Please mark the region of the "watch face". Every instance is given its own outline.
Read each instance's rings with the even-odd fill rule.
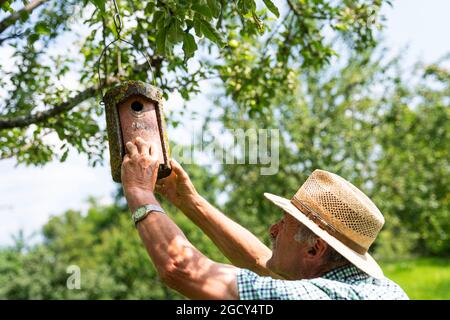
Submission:
[[[136,223],[143,219],[147,214],[153,211],[158,212],[165,213],[163,209],[161,207],[153,205],[147,205],[145,206],[139,207],[132,216],[134,222]]]
[[[136,222],[140,220],[138,219],[141,219],[146,212],[146,208],[145,207],[141,207],[137,209],[134,215],[133,220]]]
[[[146,208],[141,208],[138,210],[138,214],[137,217],[140,218],[146,213]]]

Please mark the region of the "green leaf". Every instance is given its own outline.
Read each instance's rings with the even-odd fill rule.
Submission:
[[[174,18],[173,16],[169,14],[169,15],[166,16],[164,20],[164,22],[162,26],[165,28],[167,28],[171,25]]]
[[[174,19],[173,23],[170,25],[168,31],[168,35],[169,41],[175,44],[184,40],[184,35],[183,37],[184,32],[181,28],[180,26],[181,22],[177,19]]]
[[[156,44],[157,52],[163,55],[165,55],[166,51],[166,40],[167,42],[166,35],[166,29],[162,28],[158,31],[158,32],[155,39],[156,40]]]
[[[192,10],[193,10],[205,17],[211,19],[213,16],[211,12],[210,7],[208,7],[208,5],[200,3],[199,3],[192,5]]]
[[[144,9],[144,12],[148,15],[150,15],[154,12],[155,8],[155,3],[152,2],[148,2]]]
[[[35,27],[35,32],[42,35],[49,35],[51,32],[50,28],[44,23],[43,22],[39,22]]]
[[[28,38],[28,42],[31,44],[32,44],[38,40],[39,38],[39,34],[35,33],[31,34],[30,34]]]
[[[67,158],[69,151],[69,149],[66,149],[60,159],[61,162],[65,162]]]
[[[185,21],[186,25],[190,28],[193,28],[194,26],[194,21],[190,19],[186,19]]]
[[[202,33],[209,39],[215,43],[221,46],[225,45],[224,44],[222,37],[218,31],[207,21],[203,19],[198,19],[199,21]]]
[[[152,25],[155,27],[161,27],[165,19],[165,11],[159,10],[153,14]]]
[[[19,13],[20,21],[23,22],[27,21],[30,15],[29,11],[19,11]]]
[[[194,23],[194,28],[195,32],[198,37],[202,37],[203,35],[203,33],[201,27],[201,23],[200,21],[201,19],[199,15],[196,15],[194,18],[193,25]]]
[[[215,0],[207,0],[207,3],[210,10],[212,14],[215,18],[219,17],[221,10],[221,6],[219,2]]]
[[[92,3],[102,12],[105,12],[105,6],[106,0],[88,0]]]
[[[247,14],[256,10],[256,4],[254,0],[239,0],[237,4],[237,7],[240,14],[243,15]]]
[[[268,9],[278,18],[280,14],[279,15],[279,11],[278,9],[271,0],[263,0],[263,1]]]
[[[335,28],[338,30],[343,31],[347,31],[349,27],[348,25],[340,23],[339,23],[335,25]]]
[[[189,33],[184,33],[183,36],[183,49],[185,57],[186,60],[193,56],[195,52],[197,49],[197,45],[193,36]]]
[[[0,6],[1,9],[6,12],[13,13],[14,11],[14,10],[11,6],[10,2],[8,1],[4,2],[2,2]]]

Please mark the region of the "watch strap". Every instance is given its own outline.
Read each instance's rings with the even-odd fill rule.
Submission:
[[[165,214],[165,211],[160,207],[161,206],[148,204],[149,205],[145,205],[138,207],[132,215],[132,219],[136,227],[138,222],[146,218],[150,213],[155,212],[159,212]]]

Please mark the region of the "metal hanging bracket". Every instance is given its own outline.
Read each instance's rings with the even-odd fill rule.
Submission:
[[[102,82],[101,73],[101,63],[108,49],[114,45],[117,45],[117,43],[124,43],[142,54],[146,61],[148,65],[152,75],[152,81],[151,81],[154,86],[156,85],[156,80],[154,76],[151,60],[148,54],[145,50],[140,50],[131,42],[122,38],[121,34],[123,27],[123,22],[120,13],[118,5],[116,0],[112,0],[114,5],[115,13],[113,17],[114,24],[117,36],[114,40],[109,43],[104,47],[96,64],[97,68],[98,84],[98,89],[100,92],[101,98],[102,100],[100,104],[103,105],[104,103],[104,97],[103,88],[107,83],[107,79],[108,75],[106,73],[103,81]],[[119,77],[121,74],[121,63],[120,52],[119,54],[117,63],[119,70]]]

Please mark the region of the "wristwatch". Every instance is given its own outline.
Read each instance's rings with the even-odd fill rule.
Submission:
[[[154,205],[149,205],[144,205],[136,209],[134,213],[132,215],[132,219],[136,227],[138,222],[146,218],[148,214],[152,213],[153,212],[159,212],[165,214],[165,212],[160,206]]]

